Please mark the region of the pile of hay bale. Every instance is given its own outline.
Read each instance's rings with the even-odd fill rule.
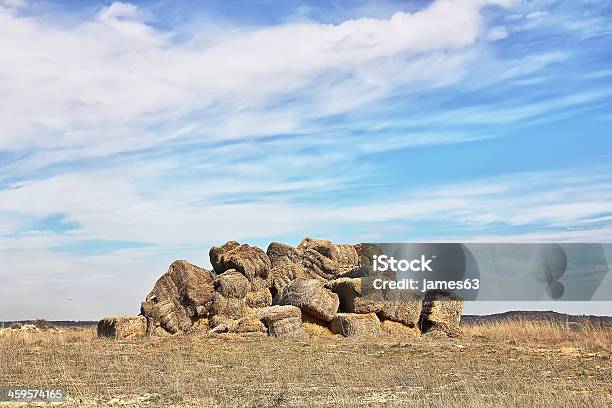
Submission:
[[[103,319],[98,326],[98,335],[123,339],[135,331],[147,336],[162,332],[172,334],[193,332],[204,327],[209,334],[230,333],[245,335],[267,335],[283,339],[297,339],[320,333],[336,334],[348,337],[381,336],[407,337],[418,336],[422,333],[435,332],[453,336],[460,335],[459,323],[463,307],[463,300],[455,295],[440,291],[427,292],[424,299],[408,291],[374,291],[365,289],[373,278],[371,274],[372,257],[381,251],[373,244],[336,244],[324,239],[304,238],[297,247],[275,242],[271,243],[265,252],[260,248],[232,241],[212,248],[209,253],[212,271],[191,264],[185,261],[175,261],[157,282],[141,306],[141,317]]]

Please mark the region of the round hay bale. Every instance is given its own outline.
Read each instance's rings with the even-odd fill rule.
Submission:
[[[340,334],[346,337],[363,337],[378,336],[380,333],[380,322],[375,313],[362,314],[344,313],[338,313],[331,322],[330,327],[333,334]]]
[[[211,329],[208,333],[232,333],[236,331],[237,325],[238,320],[224,317],[225,316],[216,315],[209,319],[209,326]]]
[[[228,333],[239,334],[267,333],[267,328],[258,318],[255,314],[251,314],[239,319],[232,319],[219,316],[213,317],[209,323],[211,330],[208,331],[208,334]]]
[[[306,237],[300,243],[296,249],[304,251],[311,249],[321,254],[330,259],[337,260],[338,256],[336,246],[329,240]]]
[[[365,278],[352,278],[342,277],[329,282],[324,285],[338,295],[340,302],[339,312],[350,313],[377,313],[380,318],[399,322],[409,326],[414,326],[418,325],[421,312],[422,299],[417,295],[409,291],[403,290],[389,290],[385,291],[377,290],[372,290],[362,291],[362,285],[368,285],[373,278],[369,277]]]
[[[357,253],[359,265],[371,268],[373,264],[373,260],[375,255],[382,255],[382,250],[378,245],[369,243],[360,243],[353,246]]]
[[[280,305],[292,305],[300,308],[303,312],[325,321],[331,321],[334,317],[338,309],[339,303],[338,295],[323,286],[323,283],[314,279],[299,279],[299,277],[283,288],[275,302]]]
[[[355,267],[359,265],[359,257],[353,245],[345,244],[334,244],[336,248],[337,256],[336,260],[338,264],[339,270],[339,274],[343,274],[348,272]]]
[[[362,280],[367,278],[352,278],[342,277],[329,282],[325,286],[338,295],[340,302],[339,310],[344,313],[376,313],[380,311],[385,300],[383,292],[377,291],[369,291],[366,295],[362,295]]]
[[[269,289],[272,285],[272,277],[271,272],[266,278],[256,277],[252,278],[250,281],[250,290],[253,291],[258,291],[264,289]]]
[[[247,294],[251,287],[250,283],[244,275],[237,270],[231,269],[222,273],[215,279],[214,284],[215,291],[226,298],[244,298]]]

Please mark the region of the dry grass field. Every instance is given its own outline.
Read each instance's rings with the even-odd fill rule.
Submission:
[[[94,329],[66,329],[60,332],[17,332],[0,334],[0,386],[65,387],[70,398],[62,406],[194,407],[207,406],[256,407],[313,406],[337,407],[383,406],[438,407],[579,407],[602,408],[612,406],[612,329],[592,326],[569,327],[547,322],[514,321],[464,327],[465,334],[461,338],[431,337],[408,339],[381,338],[354,340],[336,337],[322,336],[304,341],[281,341],[268,338],[209,337],[195,335],[119,341],[96,338]]]

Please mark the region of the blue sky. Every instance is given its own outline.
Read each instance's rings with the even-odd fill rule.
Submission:
[[[232,238],[264,247],[273,240],[295,244],[306,235],[346,242],[377,241],[612,242],[612,7],[608,1],[346,1],[72,2],[0,0],[0,248],[5,286],[0,289],[0,319],[41,317],[85,319],[137,312],[139,302],[167,266],[177,257],[208,266],[208,248]],[[606,313],[611,305],[604,303],[567,310]]]

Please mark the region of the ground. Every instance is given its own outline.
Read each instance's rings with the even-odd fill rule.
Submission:
[[[303,406],[350,407],[371,406],[552,407],[612,407],[612,332],[610,328],[563,327],[559,325],[518,323],[464,327],[464,336],[454,339],[438,336],[400,339],[384,338],[354,340],[337,337],[316,337],[302,341],[281,341],[264,337],[244,338],[195,335],[126,340],[98,339],[93,328],[0,335],[0,386],[65,387],[70,398],[62,406],[194,407],[205,406],[266,407]]]

